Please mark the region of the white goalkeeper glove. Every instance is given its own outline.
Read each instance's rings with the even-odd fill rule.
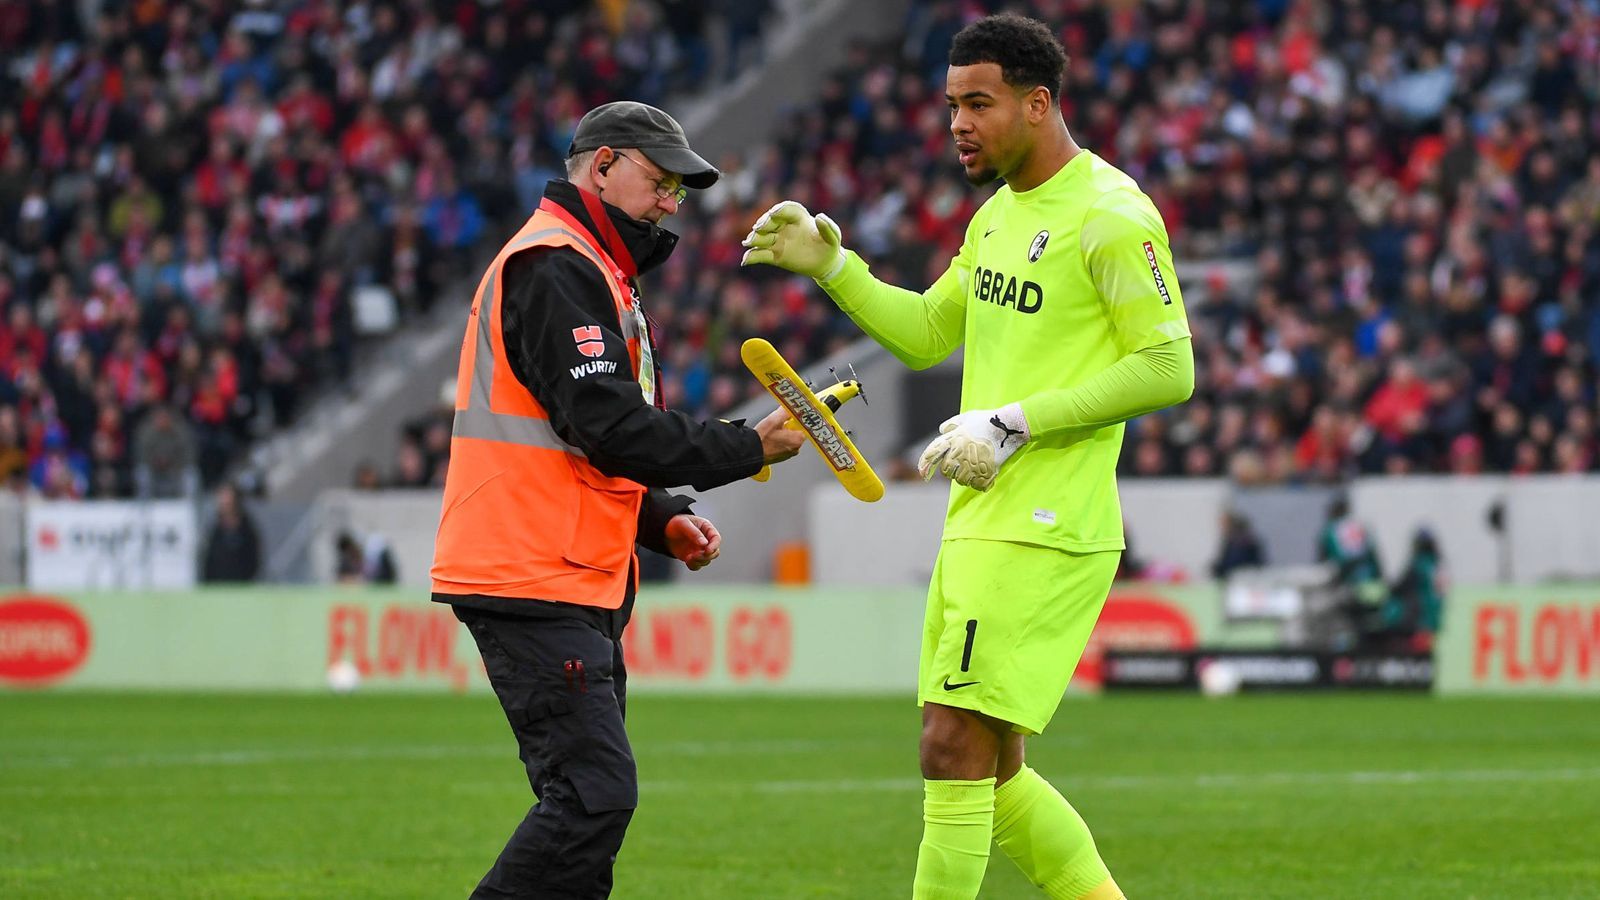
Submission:
[[[1002,465],[1032,437],[1020,404],[1013,403],[998,409],[966,412],[950,418],[941,425],[941,434],[930,443],[921,456],[918,469],[924,480],[930,479],[936,470],[953,481],[979,491],[987,491],[993,484]]]
[[[826,214],[813,215],[797,201],[782,201],[771,208],[758,219],[742,243],[747,248],[740,265],[769,264],[819,280],[825,280],[837,274],[845,260],[840,229]]]

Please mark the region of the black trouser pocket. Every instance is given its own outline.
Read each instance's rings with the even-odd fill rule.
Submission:
[[[484,656],[486,671],[520,745],[534,791],[549,778],[563,777],[574,786],[588,814],[635,809],[638,801],[637,774],[614,678],[621,646],[584,622],[574,619],[520,619],[459,614],[472,632]]]
[[[588,814],[637,808],[637,769],[623,726],[621,713],[606,683],[578,695],[530,697],[522,716],[524,724],[515,730],[524,749],[531,779],[535,784],[552,775],[564,776],[575,788]]]

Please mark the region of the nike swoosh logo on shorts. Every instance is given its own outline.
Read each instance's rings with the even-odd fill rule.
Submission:
[[[979,681],[972,681],[959,683],[952,685],[949,681],[947,676],[944,681],[943,688],[946,691],[951,691],[980,683]]]

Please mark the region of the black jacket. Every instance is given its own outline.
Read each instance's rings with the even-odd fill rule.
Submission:
[[[615,307],[603,274],[577,251],[564,248],[536,248],[518,253],[504,263],[502,326],[509,367],[550,415],[552,426],[564,441],[582,450],[593,465],[607,475],[627,478],[655,489],[689,485],[703,491],[751,476],[761,469],[763,456],[758,435],[751,429],[716,421],[699,422],[682,413],[660,408],[661,377],[658,365],[650,374],[656,392],[648,401],[631,373],[631,365]],[[625,246],[604,248],[628,272],[633,265],[642,273],[664,262],[677,240],[673,235],[605,205]],[[553,180],[545,193],[603,242],[573,184]],[[592,350],[593,341],[576,339],[574,330],[599,327],[604,349],[598,358],[579,351],[580,342]],[[648,538],[641,527],[641,544]]]
[[[607,476],[626,478],[647,486],[638,522],[638,544],[665,554],[664,527],[671,517],[689,511],[690,498],[669,494],[665,488],[687,485],[705,491],[758,473],[764,461],[760,438],[753,429],[718,421],[702,422],[662,406],[659,364],[651,367],[652,397],[647,401],[640,382],[634,378],[621,323],[603,273],[575,249],[538,247],[519,252],[505,261],[501,276],[503,340],[510,370],[549,414],[551,425],[563,441],[582,450],[590,463]],[[627,273],[643,273],[665,262],[676,243],[676,236],[603,203],[622,245],[602,247]],[[539,615],[564,614],[591,608],[482,597],[435,595],[435,599],[492,611]],[[578,220],[598,242],[606,242],[573,184],[559,180],[550,182],[544,195]],[[616,630],[625,622],[633,599],[631,585]],[[596,357],[592,329],[597,327],[603,347]],[[653,325],[648,333],[652,359],[656,359]],[[629,280],[640,303],[636,276]]]
[[[251,582],[256,579],[260,565],[260,542],[258,530],[249,515],[241,509],[237,523],[230,526],[218,518],[209,535],[203,559],[202,582]]]

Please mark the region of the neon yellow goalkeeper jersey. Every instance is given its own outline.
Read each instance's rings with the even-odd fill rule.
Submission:
[[[850,298],[866,300],[878,285],[853,253],[845,272],[825,285],[860,324],[909,364],[926,367],[966,343],[961,411],[989,409],[1020,401],[1033,422],[1027,399],[1042,392],[1074,387],[1131,353],[1190,336],[1164,225],[1154,205],[1129,176],[1085,150],[1042,185],[1021,194],[1004,186],[973,216],[956,259],[918,303],[881,307],[918,316],[915,328],[900,327],[889,337]],[[1120,423],[1100,428],[1042,434],[1023,446],[1005,465],[988,493],[953,484],[944,536],[1022,542],[1080,552],[1121,549],[1124,545],[1115,474],[1125,427]]]

